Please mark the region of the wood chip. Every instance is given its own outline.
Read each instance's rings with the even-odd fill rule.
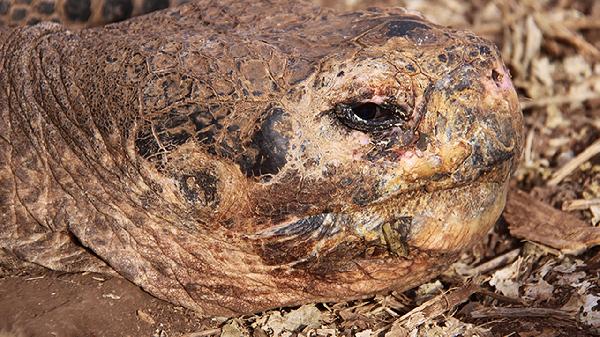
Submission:
[[[498,34],[503,31],[505,27],[502,22],[498,23],[494,22],[486,22],[471,26],[467,24],[457,25],[457,28],[469,29],[475,32],[480,35],[491,36]],[[584,17],[580,18],[570,18],[563,22],[563,26],[571,30],[581,30],[600,29],[600,21],[593,17]]]
[[[29,281],[41,279],[45,278],[45,275],[41,275],[43,276],[31,277],[24,280]]]
[[[579,255],[593,246],[600,244],[600,228],[592,227],[573,215],[554,208],[546,203],[537,200],[523,191],[513,190],[509,195],[504,213],[504,217],[508,224],[511,235],[526,240],[534,242],[560,250],[564,254]]]
[[[316,332],[317,336],[335,336],[336,334],[336,329],[328,328],[324,328],[320,329],[316,329]]]
[[[530,129],[527,135],[524,150],[524,158],[526,167],[532,167],[534,166],[534,162],[533,157],[534,159],[533,148],[533,144],[535,136],[535,129],[533,128],[531,129]]]
[[[567,95],[559,95],[546,97],[542,97],[534,99],[527,99],[523,100],[520,104],[522,109],[525,110],[535,107],[543,107],[551,105],[557,105],[586,102],[585,101],[600,99],[600,93],[593,92],[589,91],[590,92],[584,92]]]
[[[600,60],[600,51],[592,44],[587,41],[579,34],[575,33],[565,26],[562,22],[552,21],[548,20],[546,15],[538,13],[534,15],[534,16],[538,25],[545,35],[557,39],[562,40],[570,44],[578,50],[583,55],[595,62]]]
[[[140,309],[139,308],[136,312],[137,315],[139,319],[146,322],[151,325],[157,324],[156,323],[152,316]]]
[[[121,297],[112,293],[107,293],[109,294],[104,294],[103,293],[102,298],[105,298],[115,300],[119,300]]]

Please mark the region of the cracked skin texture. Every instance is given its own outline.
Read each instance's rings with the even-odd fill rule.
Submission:
[[[508,180],[522,147],[522,116],[510,78],[493,44],[470,33],[433,25],[415,13],[396,8],[351,12],[334,12],[296,1],[255,1],[243,4],[231,1],[196,1],[107,26],[73,32],[55,22],[17,28],[0,28],[0,240],[3,256],[57,270],[116,272],[157,297],[193,309],[204,315],[230,316],[308,302],[349,300],[387,291],[409,289],[436,276],[491,228],[504,207]]]

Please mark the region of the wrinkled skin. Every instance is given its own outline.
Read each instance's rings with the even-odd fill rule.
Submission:
[[[0,65],[0,243],[6,255],[61,271],[115,271],[158,297],[208,315],[228,316],[306,302],[348,300],[394,289],[404,290],[433,278],[488,231],[503,210],[508,180],[522,146],[522,118],[516,95],[496,47],[470,33],[439,27],[399,8],[338,14],[295,1],[241,3],[199,1],[105,27],[72,32],[55,23],[2,31]]]

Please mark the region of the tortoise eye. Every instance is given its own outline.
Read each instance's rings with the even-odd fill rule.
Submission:
[[[367,121],[375,119],[383,113],[388,111],[381,109],[381,107],[374,103],[365,103],[359,105],[352,108],[353,113],[359,118]]]
[[[408,109],[402,106],[391,104],[378,104],[371,102],[365,102],[356,104],[338,104],[335,109],[337,117],[348,127],[354,129],[362,131],[376,131],[402,125],[409,117]]]

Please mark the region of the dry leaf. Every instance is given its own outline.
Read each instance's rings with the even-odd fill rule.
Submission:
[[[284,326],[286,330],[293,332],[301,327],[305,327],[309,329],[316,328],[320,326],[320,322],[321,314],[320,310],[316,308],[314,304],[310,304],[308,305],[304,305],[297,309],[292,311],[284,316],[285,321]]]
[[[519,291],[520,283],[518,280],[520,272],[520,269],[523,259],[521,256],[516,261],[506,267],[499,270],[494,273],[488,283],[493,286],[500,292],[504,295],[508,297],[515,298],[519,298]]]
[[[356,333],[355,337],[370,337],[372,334],[372,330],[370,329],[369,329]]]
[[[523,295],[523,299],[530,301],[541,302],[546,301],[552,298],[554,290],[554,286],[549,283],[543,279],[541,279],[534,283],[529,283],[524,286]]]
[[[562,308],[564,310],[576,314],[579,321],[593,328],[600,328],[600,297],[592,294],[585,294],[583,295],[575,293]]]
[[[303,328],[312,329],[320,327],[321,321],[321,314],[320,310],[316,308],[314,304],[308,304],[310,305],[305,305],[288,313],[283,315],[278,311],[271,313],[266,321],[262,326],[262,329],[270,331],[273,336],[278,336],[285,332],[296,332],[297,329]]]
[[[237,319],[233,319],[223,326],[221,332],[221,337],[245,337],[250,335],[247,332],[238,321]]]
[[[525,36],[525,46],[524,57],[522,61],[525,67],[530,65],[532,60],[538,56],[542,43],[543,38],[541,30],[538,27],[533,17],[532,16],[528,16],[525,21],[525,27],[526,31]]]
[[[417,296],[415,300],[418,305],[422,304],[425,301],[429,299],[433,296],[438,295],[444,291],[444,286],[438,279],[433,282],[426,283],[418,287],[416,294]]]

